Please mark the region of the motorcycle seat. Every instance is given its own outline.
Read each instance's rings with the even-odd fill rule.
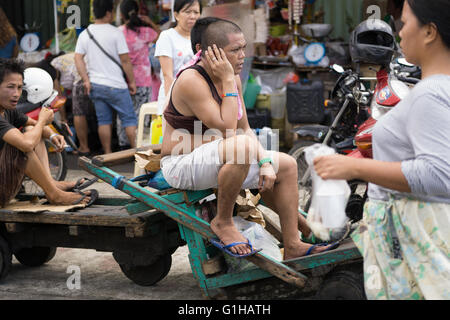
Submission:
[[[40,107],[40,104],[38,103],[34,104],[29,102],[25,102],[17,104],[16,109],[22,113],[25,114],[34,110]]]

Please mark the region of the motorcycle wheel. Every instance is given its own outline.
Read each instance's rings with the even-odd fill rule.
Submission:
[[[299,204],[299,208],[304,211],[307,212],[309,208],[312,189],[312,182],[310,177],[304,185],[300,183],[304,174],[308,167],[304,154],[304,149],[318,142],[309,140],[298,140],[293,146],[288,153],[297,160],[297,165],[298,170]]]
[[[51,175],[56,181],[63,181],[67,174],[67,155],[65,149],[61,153],[56,152],[56,148],[53,143],[46,139],[45,142],[49,160],[49,164]],[[25,177],[23,183],[23,188],[25,193],[30,194],[37,194],[42,192],[42,189],[33,181],[27,177]]]

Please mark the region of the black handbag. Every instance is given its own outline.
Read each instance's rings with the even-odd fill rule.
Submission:
[[[89,36],[102,52],[109,58],[117,65],[118,65],[121,70],[126,83],[128,83],[128,80],[125,72],[121,64],[112,57],[98,42],[94,37],[90,31],[89,28],[86,28],[86,30]]]

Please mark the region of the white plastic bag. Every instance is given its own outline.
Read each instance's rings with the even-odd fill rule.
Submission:
[[[325,155],[330,155],[335,154],[335,150],[325,145],[319,144],[315,144],[304,149],[305,159],[309,166],[312,180],[312,200],[310,208],[308,212],[307,222],[313,233],[321,239],[326,241],[330,240],[330,231],[344,228],[348,220],[345,212],[346,206],[350,193],[350,188],[345,180],[324,180],[315,172],[313,162],[315,157]]]
[[[261,253],[275,260],[282,261],[282,256],[276,239],[266,230],[259,224],[254,222],[248,221],[236,215],[233,220],[236,227],[241,234],[250,241],[254,249],[262,249]],[[236,258],[232,257],[227,254],[224,254],[225,260],[229,268],[228,272],[233,272],[231,273],[239,272],[255,268],[254,264],[250,263],[245,259]]]

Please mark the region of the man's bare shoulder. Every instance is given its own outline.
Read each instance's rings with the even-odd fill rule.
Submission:
[[[191,69],[186,69],[188,70],[183,71],[177,79],[173,89],[175,94],[179,89],[185,94],[191,94],[195,95],[204,90],[209,90],[208,85],[205,79],[195,70]]]

